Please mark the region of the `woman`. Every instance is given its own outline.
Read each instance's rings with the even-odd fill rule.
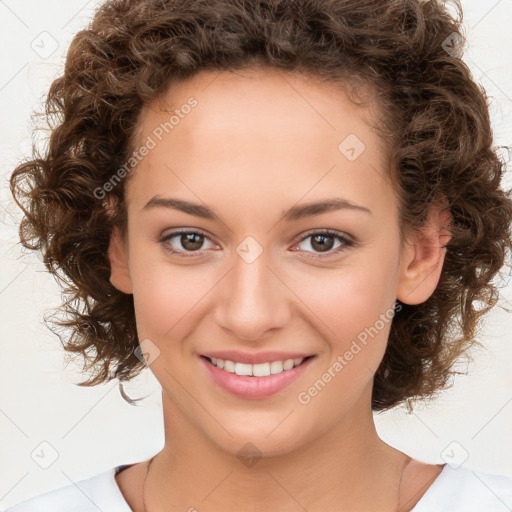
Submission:
[[[34,498],[10,511],[63,509],[150,512],[165,511],[432,511],[502,510],[512,505],[509,476],[485,475],[493,488],[473,485],[475,471],[415,460],[383,442],[376,433],[372,413],[434,395],[446,386],[454,362],[472,346],[478,319],[496,303],[497,293],[491,281],[504,265],[510,239],[511,202],[500,186],[503,167],[493,149],[486,98],[459,57],[460,25],[439,1],[190,0],[113,0],[102,5],[88,29],[76,34],[68,54],[64,74],[52,84],[46,110],[58,119],[46,154],[18,166],[11,179],[13,194],[26,215],[20,231],[25,246],[43,251],[48,268],[71,286],[71,298],[63,306],[71,333],[65,349],[87,356],[95,375],[85,385],[95,385],[116,378],[126,382],[148,365],[162,386],[166,443],[163,449],[148,461],[118,467],[79,483]]]

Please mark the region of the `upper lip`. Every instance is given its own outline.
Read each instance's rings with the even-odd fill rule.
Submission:
[[[299,352],[287,352],[273,351],[254,353],[241,352],[232,350],[226,350],[222,351],[218,351],[200,354],[209,358],[213,358],[249,364],[254,364],[277,361],[284,361],[288,359],[292,359],[305,358],[312,355]]]

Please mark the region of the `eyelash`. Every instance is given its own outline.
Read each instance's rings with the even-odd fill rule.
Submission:
[[[310,253],[314,255],[309,257],[316,259],[322,259],[335,256],[347,249],[356,245],[354,241],[336,231],[326,229],[324,230],[312,230],[303,235],[298,241],[294,242],[294,246],[315,235],[325,235],[333,237],[343,243],[337,248],[324,253]],[[202,251],[177,251],[165,245],[169,240],[178,236],[186,234],[197,234],[202,235],[207,239],[211,241],[209,237],[203,232],[199,230],[180,230],[164,235],[160,241],[168,253],[174,254],[180,257],[193,257],[202,254]]]

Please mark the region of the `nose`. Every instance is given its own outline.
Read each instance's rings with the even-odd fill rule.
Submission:
[[[215,312],[216,321],[219,326],[229,331],[238,339],[245,341],[258,341],[287,324],[291,315],[291,293],[275,270],[270,268],[265,251],[255,261],[249,262],[236,255],[233,268],[223,280],[220,290],[221,297]]]

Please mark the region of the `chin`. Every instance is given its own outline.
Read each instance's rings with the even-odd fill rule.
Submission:
[[[296,425],[289,423],[285,425],[286,421],[280,424],[284,418],[280,418],[278,422],[273,422],[271,426],[266,422],[258,428],[253,425],[245,425],[246,429],[241,425],[225,426],[232,436],[227,435],[222,437],[222,439],[214,438],[210,438],[219,448],[228,453],[242,458],[247,457],[257,458],[264,457],[271,457],[285,455],[300,449],[307,441],[300,431],[300,425]],[[296,434],[301,434],[300,437]]]
[[[291,443],[289,439],[287,441],[281,437],[271,440],[264,437],[251,436],[247,436],[233,439],[229,443],[218,445],[222,450],[239,458],[244,463],[251,461],[255,461],[264,457],[273,457],[286,455],[298,449],[301,443]],[[254,464],[247,463],[249,467]]]

